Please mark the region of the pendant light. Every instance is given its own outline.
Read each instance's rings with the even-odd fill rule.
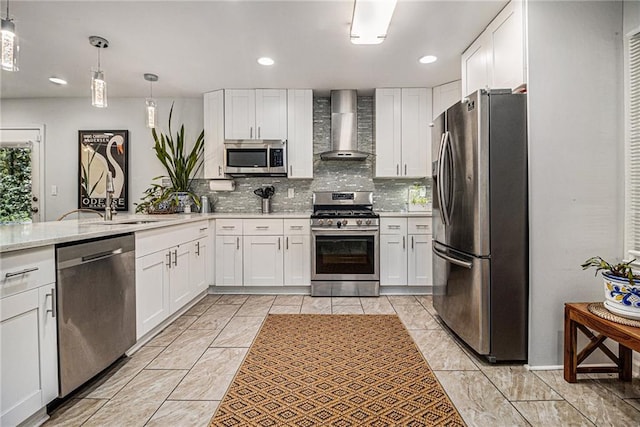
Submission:
[[[18,53],[19,49],[18,42],[18,38],[15,33],[15,25],[9,16],[9,0],[7,0],[6,19],[1,19],[1,69],[8,71],[18,71]]]
[[[109,44],[108,40],[99,36],[90,36],[89,38],[90,44],[98,49],[98,58],[97,69],[92,70],[91,86],[92,106],[103,108],[107,107],[107,84],[104,78],[104,73],[100,67],[100,50],[103,48],[107,48]]]
[[[154,82],[158,81],[158,77],[156,74],[146,73],[145,72],[144,77],[145,80],[150,82],[150,97],[145,100],[146,107],[145,110],[145,117],[146,127],[151,129],[155,128],[157,121],[157,106],[155,101],[153,98],[152,86]]]

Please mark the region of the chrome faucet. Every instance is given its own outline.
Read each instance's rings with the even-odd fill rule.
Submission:
[[[112,221],[112,196],[114,192],[114,185],[113,181],[112,172],[108,170],[106,178],[106,191],[105,208],[104,221]]]

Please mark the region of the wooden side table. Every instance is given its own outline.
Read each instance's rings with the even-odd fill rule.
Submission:
[[[602,318],[590,312],[587,307],[590,303],[565,303],[564,346],[564,379],[568,382],[573,383],[577,382],[577,373],[618,373],[619,379],[625,381],[630,381],[632,376],[632,350],[640,351],[640,328],[623,325]],[[603,352],[614,362],[616,366],[602,367],[579,367],[578,365],[598,348]],[[577,349],[577,333],[578,329],[589,338],[590,342],[578,354]],[[616,356],[603,342],[608,338],[618,342],[618,355]],[[596,336],[591,329],[600,335]]]

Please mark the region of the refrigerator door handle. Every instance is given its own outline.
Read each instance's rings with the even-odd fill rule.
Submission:
[[[435,255],[451,263],[465,268],[470,269],[472,268],[472,263],[467,261],[461,260],[453,257],[437,249],[435,243],[433,244],[432,250]]]
[[[446,133],[442,133],[439,147],[438,160],[438,167],[436,175],[437,183],[437,194],[439,206],[440,207],[439,211],[441,219],[444,225],[448,225],[444,212],[443,197],[442,167],[443,163],[443,151]]]
[[[439,171],[438,173],[440,185],[438,186],[439,191],[440,211],[442,216],[443,222],[445,226],[450,226],[450,214],[448,206],[446,205],[447,201],[445,198],[444,190],[444,175],[445,161],[444,157],[447,152],[447,148],[450,142],[450,135],[449,130],[443,134],[443,142],[441,147],[441,151],[439,161]],[[447,191],[449,192],[452,190],[448,189]],[[446,184],[451,185],[449,182]],[[451,173],[450,169],[448,173]]]

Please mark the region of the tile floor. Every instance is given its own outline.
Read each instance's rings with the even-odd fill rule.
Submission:
[[[529,371],[518,365],[492,366],[474,357],[442,328],[428,296],[393,296],[374,298],[314,298],[307,296],[274,296],[208,295],[132,356],[121,361],[101,377],[85,387],[52,414],[45,426],[207,426],[267,313],[366,314],[398,314],[448,394],[469,426],[625,426],[640,425],[640,377],[629,383],[620,382],[610,375],[582,376],[577,384],[565,383],[561,371]]]

